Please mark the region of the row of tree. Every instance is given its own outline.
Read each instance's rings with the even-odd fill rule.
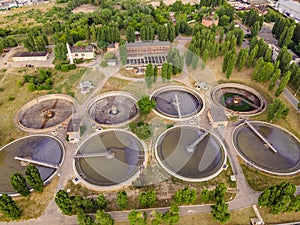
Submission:
[[[26,174],[25,179],[22,174],[18,173],[16,173],[12,174],[10,178],[11,184],[16,191],[17,192],[23,196],[28,196],[30,193],[29,186],[28,188],[27,184],[36,191],[39,192],[43,192],[44,185],[39,173],[38,169],[34,166],[30,164],[30,165],[27,166],[25,174]]]
[[[281,182],[283,183],[264,189],[263,191],[260,195],[258,199],[258,204],[259,206],[268,207],[270,208],[270,213],[275,214],[277,214],[281,212],[298,212],[300,209],[300,195],[297,196],[295,195],[296,189],[295,185],[291,184],[287,182]]]

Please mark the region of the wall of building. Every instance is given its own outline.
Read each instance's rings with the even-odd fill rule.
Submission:
[[[74,60],[75,59],[94,59],[95,57],[95,53],[93,52],[78,52],[74,53],[71,53]]]
[[[49,56],[36,56],[34,57],[14,57],[11,59],[15,62],[19,62],[32,61],[46,61],[48,57]]]

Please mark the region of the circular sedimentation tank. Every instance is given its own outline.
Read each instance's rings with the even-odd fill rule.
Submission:
[[[15,159],[15,157],[18,157],[39,162],[49,164],[47,165],[59,166],[62,164],[64,157],[64,147],[62,143],[57,139],[51,136],[45,135],[32,135],[14,141],[5,146],[0,149],[0,193],[13,194],[15,192],[10,183],[10,176],[14,173],[18,172],[25,175],[26,167],[29,163],[24,161]],[[52,178],[56,172],[57,168],[48,167],[33,163],[37,167],[44,182],[46,182]]]
[[[180,86],[169,86],[167,87],[163,87],[157,90],[150,96],[156,103],[155,111],[159,113],[159,115],[167,117],[169,119],[173,119],[177,120],[184,119],[188,119],[193,116],[198,115],[203,111],[204,107],[204,102],[199,94],[195,91],[189,88]]]
[[[179,127],[174,127],[167,130],[160,135],[155,146],[155,155],[160,165],[170,174],[180,179],[193,182],[198,182],[211,179],[218,175],[223,169],[223,167],[226,163],[226,151],[219,139],[210,132],[202,128],[191,126],[177,126]]]
[[[233,143],[237,151],[246,162],[263,171],[278,175],[291,175],[300,172],[300,142],[296,137],[287,131],[277,126],[268,123],[257,121],[250,121],[250,126],[245,123],[243,123],[234,129],[233,136]],[[259,134],[255,133],[251,127],[253,127]],[[258,136],[261,135],[265,140],[262,139]],[[269,146],[265,141],[267,141],[272,147]]]
[[[21,107],[17,113],[15,119],[17,126],[24,130],[28,132],[41,132],[48,131],[53,129],[57,126],[67,121],[71,116],[73,112],[75,107],[75,103],[74,99],[69,96],[65,95],[57,94],[47,95],[36,98],[33,100],[28,102]]]
[[[262,96],[255,90],[245,85],[234,83],[227,83],[221,84],[216,86],[212,91],[212,98],[214,102],[220,105],[232,113],[236,113],[240,115],[255,115],[261,113],[265,108],[265,102]]]
[[[119,126],[124,125],[135,119],[139,113],[136,103],[137,101],[135,97],[130,94],[126,92],[109,92],[98,96],[91,100],[91,101],[88,105],[87,113],[91,119],[102,126]]]
[[[110,189],[119,186],[128,185],[139,176],[139,169],[144,166],[145,160],[145,153],[143,145],[137,137],[131,133],[123,130],[113,129],[115,130],[108,130],[102,131],[92,136],[80,145],[74,157],[74,165],[77,176],[80,177],[82,182],[93,189]]]

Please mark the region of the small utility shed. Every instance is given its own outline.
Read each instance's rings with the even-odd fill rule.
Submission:
[[[67,131],[67,133],[68,139],[70,143],[78,143],[80,138],[80,133],[81,119],[71,119],[68,124]]]
[[[212,127],[215,128],[227,127],[228,123],[228,121],[224,111],[225,110],[220,107],[214,107],[209,109],[207,115],[209,120]]]
[[[107,59],[106,61],[108,66],[116,66],[117,64],[117,60],[115,59]]]

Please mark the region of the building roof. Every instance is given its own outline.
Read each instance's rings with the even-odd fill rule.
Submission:
[[[247,2],[251,5],[266,5],[267,4],[267,0],[248,0]]]
[[[76,53],[80,52],[78,53],[85,52],[92,52],[94,51],[94,47],[93,45],[90,45],[86,46],[79,46],[81,47],[74,46],[70,47],[71,53]]]
[[[106,47],[109,48],[115,48],[115,43],[111,43]]]
[[[217,122],[226,121],[227,121],[227,118],[224,112],[224,111],[225,110],[220,107],[214,107],[210,109],[210,113],[212,117],[213,121]]]
[[[140,41],[134,42],[126,43],[126,47],[142,47],[159,46],[171,46],[171,43],[168,41],[161,41],[153,40],[155,41],[144,42]]]
[[[12,57],[42,57],[47,56],[48,52],[18,52]]]
[[[117,62],[117,59],[113,58],[114,59],[106,59],[106,62]]]
[[[276,8],[279,8],[279,11],[285,14],[289,13],[288,17],[289,16],[294,17],[296,19],[300,20],[300,3],[295,1],[289,0],[281,0],[276,3]]]
[[[71,119],[69,122],[67,129],[67,132],[79,132],[80,130],[81,119]]]

